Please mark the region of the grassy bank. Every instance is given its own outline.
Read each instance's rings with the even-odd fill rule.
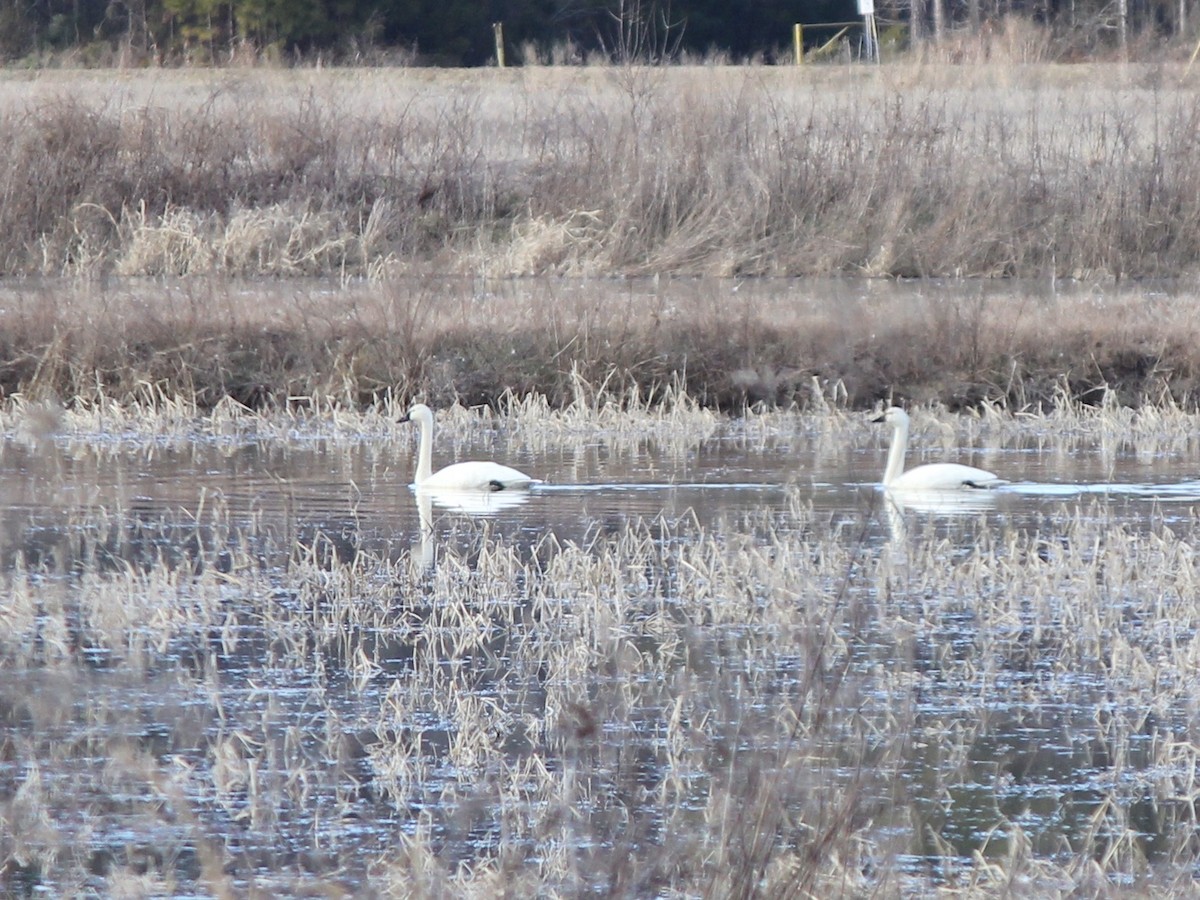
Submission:
[[[8,274],[254,275],[529,274],[772,274],[1128,276],[1194,274],[1200,262],[1200,95],[1197,76],[1176,65],[1024,66],[1010,60],[980,66],[573,68],[494,70],[177,71],[8,74],[0,84],[0,123],[9,143],[9,162],[0,172],[0,272]]]
[[[1021,411],[1067,398],[1095,405],[1106,398],[1133,407],[1167,398],[1189,409],[1195,404],[1200,376],[1200,328],[1194,315],[1195,293],[1071,286],[1052,293],[1046,283],[991,287],[978,283],[921,284],[772,280],[388,279],[346,286],[308,281],[229,282],[214,277],[166,280],[11,283],[0,288],[0,393],[79,406],[170,399],[205,413],[228,397],[257,410],[332,403],[348,409],[421,395],[433,404],[498,405],[506,395],[541,394],[555,408],[575,400],[580,382],[608,388],[611,396],[634,390],[653,401],[677,386],[702,406],[736,412],[755,404],[808,407],[815,401],[860,409],[885,401],[941,402],[952,408],[992,403]]]

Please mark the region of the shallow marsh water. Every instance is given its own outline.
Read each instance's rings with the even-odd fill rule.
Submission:
[[[552,438],[502,423],[439,439],[439,458],[497,457],[546,479],[523,503],[464,513],[460,498],[435,497],[425,512],[409,487],[415,436],[378,416],[352,427],[319,417],[259,430],[252,417],[227,427],[145,436],[79,429],[32,442],[11,431],[0,449],[0,557],[11,596],[1,611],[0,793],[6,800],[7,883],[70,890],[101,886],[116,872],[159,872],[160,886],[290,886],[331,878],[353,891],[389,878],[417,844],[448,869],[516,856],[556,891],[612,887],[608,853],[669,849],[711,815],[713,785],[745,758],[766,770],[811,768],[808,784],[778,798],[801,814],[806,789],[855,791],[871,814],[860,867],[895,865],[907,885],[952,884],[983,857],[1067,860],[1073,853],[1104,854],[1108,877],[1132,882],[1164,858],[1180,863],[1179,829],[1195,817],[1192,784],[1200,726],[1195,669],[1155,665],[1155,652],[1194,660],[1195,621],[1154,612],[1186,598],[1200,499],[1200,458],[1194,438],[969,423],[954,436],[932,422],[919,423],[913,442],[929,460],[968,437],[955,459],[990,468],[1015,482],[983,504],[889,506],[875,487],[888,437],[854,413],[830,421],[784,415]],[[813,628],[828,614],[847,668],[829,701],[838,724],[820,733],[801,708]],[[76,875],[40,860],[82,857]],[[805,724],[804,762],[789,759],[798,731]],[[1160,583],[1147,568],[1177,573]],[[452,596],[454,611],[428,608]]]

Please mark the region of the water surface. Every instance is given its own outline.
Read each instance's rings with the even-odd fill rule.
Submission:
[[[197,791],[193,803],[206,831],[237,833],[242,883],[294,866],[341,871],[352,885],[367,876],[353,861],[387,853],[424,821],[446,860],[473,861],[496,854],[503,828],[468,796],[475,779],[436,684],[470,686],[505,730],[504,753],[518,763],[538,755],[537,724],[556,702],[554,677],[525,661],[528,642],[566,640],[544,619],[551,604],[568,624],[585,605],[572,594],[510,604],[485,643],[457,649],[420,630],[421,577],[457,579],[471,590],[534,596],[537,585],[492,587],[483,568],[495,547],[506,547],[529,564],[522,579],[537,580],[537,561],[574,544],[582,557],[602,555],[633,535],[675,546],[710,538],[766,544],[772,531],[844,548],[856,612],[839,627],[851,647],[846,716],[881,722],[900,697],[913,716],[907,751],[858,787],[879,797],[881,833],[899,836],[902,862],[920,879],[981,849],[1002,855],[1014,821],[1048,859],[1066,855],[1110,802],[1112,779],[1129,778],[1120,813],[1150,855],[1168,827],[1146,778],[1162,728],[1195,729],[1187,707],[1163,705],[1117,749],[1104,723],[1137,711],[1094,672],[1060,673],[1035,653],[997,668],[965,698],[961,680],[926,678],[918,691],[896,673],[957,670],[993,646],[983,615],[946,592],[892,602],[880,581],[852,574],[885,559],[891,576],[916,583],[928,568],[965,565],[984,543],[1017,546],[1023,534],[1050,559],[1081,519],[1149,538],[1167,527],[1189,542],[1194,536],[1200,477],[1189,443],[1146,446],[1034,433],[955,451],[950,458],[997,471],[1013,484],[969,503],[929,500],[890,505],[875,483],[886,453],[886,435],[867,426],[832,431],[780,416],[769,427],[731,419],[697,439],[631,439],[603,433],[567,442],[525,442],[510,433],[439,445],[438,456],[497,457],[546,481],[519,502],[432,496],[426,510],[410,487],[415,441],[406,436],[348,435],[320,421],[299,422],[286,441],[243,435],[146,440],[77,433],[30,443],[10,434],[0,449],[0,562],[41,604],[82,603],[81,622],[96,602],[119,606],[129,598],[73,599],[73,584],[88,567],[176,574],[143,584],[145,617],[192,602],[185,583],[196,565],[217,566],[247,546],[278,586],[267,594],[241,589],[235,572],[217,600],[227,610],[198,629],[182,624],[165,645],[135,651],[138,623],[114,626],[129,646],[114,648],[95,623],[59,637],[43,632],[44,650],[3,642],[5,739],[22,748],[37,740],[83,743],[105,722],[97,754],[76,753],[44,774],[110,796],[111,741],[121,734],[169,768],[236,784],[233,793]],[[641,653],[665,653],[664,622],[689,621],[673,679],[727,684],[714,671],[742,670],[771,688],[747,706],[725,696],[712,698],[711,716],[727,715],[731,752],[761,753],[763,736],[748,725],[778,718],[765,696],[788,697],[804,680],[806,652],[779,642],[779,626],[753,610],[779,598],[730,598],[730,619],[690,618],[690,574],[647,568],[645,579],[662,582],[659,606],[619,611],[610,628],[627,631]],[[645,754],[633,777],[653,792],[673,768],[700,816],[712,773],[671,762],[664,727],[677,700],[670,682],[615,670],[595,691],[634,692],[627,717],[600,724],[602,739]],[[316,583],[362,555],[395,563],[395,605],[413,605],[406,620],[380,610],[388,625],[335,636],[273,631],[288,609],[319,610]],[[154,840],[143,825],[123,826],[118,802],[85,838],[100,858],[120,860],[127,844]],[[246,746],[276,745],[272,766],[253,777],[279,781],[284,808],[258,809],[249,798]],[[390,740],[418,759],[424,781],[399,804],[388,761],[397,750],[379,734],[380,709],[395,709]],[[14,792],[29,778],[28,763],[0,762],[0,785]],[[581,851],[613,845],[615,830],[576,833]],[[1014,621],[1016,630],[1069,629],[1070,609],[1058,621]],[[669,823],[659,821],[641,835],[648,845],[669,841]],[[199,878],[200,861],[185,857],[174,862],[182,879]],[[194,847],[193,829],[162,823],[163,831]],[[54,697],[55,713],[28,709],[28,696]],[[942,458],[942,447],[916,446],[910,460]],[[317,573],[298,588],[289,574],[310,563]],[[66,664],[49,649],[53,639],[73,644]],[[862,778],[833,762],[824,778]],[[592,810],[598,823],[613,813],[598,796]],[[668,570],[679,557],[670,549],[653,558]],[[290,782],[288,772],[309,772],[303,791]],[[62,812],[60,835],[78,827]]]

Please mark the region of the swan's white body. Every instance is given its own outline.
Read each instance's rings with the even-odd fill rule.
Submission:
[[[419,425],[420,433],[417,469],[413,487],[434,490],[496,491],[527,489],[538,480],[513,468],[490,461],[471,461],[456,463],[432,473],[432,451],[433,413],[425,404],[415,404],[400,421],[412,421]]]
[[[921,465],[904,472],[904,463],[907,446],[910,421],[909,416],[899,407],[891,407],[872,421],[887,423],[893,428],[893,435],[882,483],[885,488],[892,491],[952,491],[995,488],[1007,482],[988,471],[974,467],[952,463],[938,463]]]

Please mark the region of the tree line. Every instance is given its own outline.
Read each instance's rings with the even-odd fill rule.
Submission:
[[[494,23],[500,23],[509,61],[580,62],[597,55],[615,61],[663,62],[683,56],[772,61],[789,55],[792,25],[854,21],[859,14],[855,0],[451,0],[0,0],[0,56],[8,63],[39,63],[68,53],[76,62],[104,65],[119,59],[134,64],[221,64],[243,50],[302,61],[319,57],[338,63],[399,61],[431,65],[487,65],[496,60]],[[1032,20],[1077,48],[1122,47],[1135,35],[1188,35],[1195,0],[875,0],[881,29],[903,43],[941,40],[949,33],[981,34],[1013,15]],[[833,32],[810,27],[809,41],[826,42]]]

